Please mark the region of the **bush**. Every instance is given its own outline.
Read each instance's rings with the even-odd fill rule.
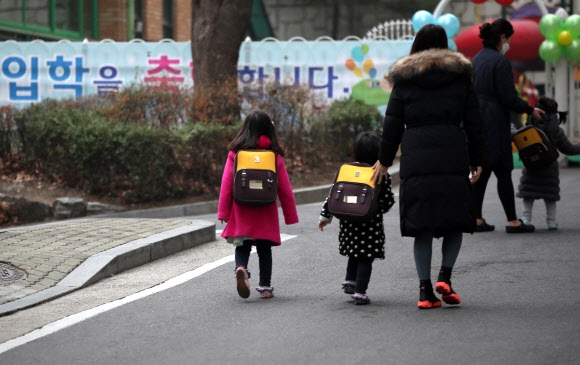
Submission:
[[[353,143],[357,134],[363,131],[375,131],[380,132],[382,127],[382,117],[375,106],[365,104],[361,101],[352,99],[336,100],[330,106],[327,113],[313,122],[311,134],[316,137],[316,140],[322,150],[326,150],[332,154],[332,159],[338,161],[352,159],[353,153]]]
[[[104,97],[92,96],[76,100],[46,100],[12,112],[12,119],[3,114],[0,126],[5,131],[15,123],[28,169],[75,188],[103,196],[118,197],[127,203],[138,203],[186,196],[218,193],[228,152],[227,145],[235,136],[241,126],[240,118],[236,116],[214,120],[208,111],[213,107],[228,104],[232,94],[231,88],[224,92],[226,97],[195,114],[189,100],[190,90],[155,89],[135,86]],[[378,130],[380,116],[375,107],[352,100],[338,100],[328,107],[310,89],[295,85],[270,84],[259,94],[246,95],[242,115],[256,109],[263,110],[273,118],[284,146],[287,148],[286,165],[291,176],[316,174],[322,165],[329,165],[351,159],[350,149],[355,135],[361,130]],[[8,149],[5,134],[0,141],[0,155]],[[187,115],[195,115],[206,118],[200,122],[192,123]]]

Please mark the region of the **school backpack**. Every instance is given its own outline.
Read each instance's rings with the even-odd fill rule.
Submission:
[[[350,221],[367,221],[374,218],[377,209],[379,197],[379,190],[371,179],[373,172],[372,166],[364,163],[346,163],[341,166],[335,176],[328,200],[328,209],[330,213],[338,219]]]
[[[518,150],[519,156],[525,167],[529,169],[538,169],[546,167],[558,159],[559,154],[557,150],[543,131],[540,129],[531,125],[528,125],[518,130],[513,136],[513,140]]]
[[[271,204],[275,202],[277,197],[278,181],[276,159],[276,154],[270,150],[241,150],[237,152],[234,162],[234,173],[233,196],[234,200],[241,204],[251,206],[262,206]]]

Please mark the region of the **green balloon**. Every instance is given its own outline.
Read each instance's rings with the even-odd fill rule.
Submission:
[[[548,39],[554,40],[558,35],[559,31],[563,30],[563,23],[562,19],[554,14],[547,14],[542,17],[539,23],[539,28],[541,33]]]
[[[563,51],[561,46],[557,43],[549,40],[544,40],[540,46],[539,50],[539,54],[542,60],[549,62],[554,62],[558,60],[561,56]]]
[[[580,15],[576,14],[572,14],[574,15],[569,16],[564,23],[566,27],[572,34],[573,38],[578,38],[580,35]]]
[[[580,61],[580,41],[576,40],[573,40],[571,44],[569,46],[565,47],[565,51],[566,57],[572,61]]]

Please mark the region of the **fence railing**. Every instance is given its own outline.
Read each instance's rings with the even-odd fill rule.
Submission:
[[[372,29],[368,31],[364,39],[371,40],[400,40],[411,39],[415,36],[415,32],[413,28],[411,20],[390,20],[378,25],[373,27]]]

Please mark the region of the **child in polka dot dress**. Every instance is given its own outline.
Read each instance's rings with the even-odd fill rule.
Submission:
[[[345,280],[342,284],[343,289],[346,294],[351,294],[351,298],[355,300],[355,304],[369,304],[370,300],[366,293],[370,279],[373,261],[377,259],[385,259],[384,250],[385,236],[383,222],[383,214],[389,211],[394,203],[394,196],[391,189],[391,178],[384,179],[380,187],[379,207],[374,218],[364,222],[353,222],[345,220],[340,220],[339,227],[339,254],[348,257]],[[380,136],[373,132],[362,132],[355,138],[354,149],[356,161],[373,165],[377,160],[379,152]],[[328,210],[328,196],[322,209],[317,227],[322,231],[325,226],[331,222],[333,217]]]

